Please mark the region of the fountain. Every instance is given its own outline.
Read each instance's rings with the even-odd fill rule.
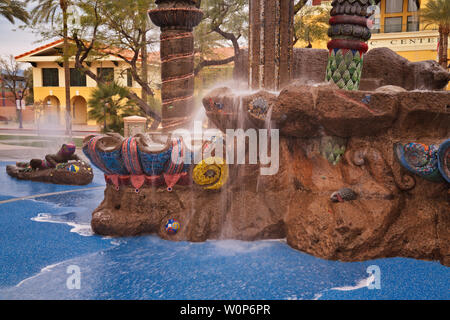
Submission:
[[[105,172],[107,184],[104,200],[92,215],[92,228],[97,234],[111,236],[131,236],[154,233],[165,239],[177,241],[204,241],[211,239],[257,240],[286,238],[291,247],[325,259],[356,261],[398,256],[439,261],[450,267],[449,163],[450,137],[450,93],[443,91],[408,91],[402,88],[390,86],[371,91],[356,91],[359,78],[350,85],[344,68],[353,69],[352,61],[344,54],[341,78],[327,83],[311,85],[289,80],[289,72],[278,72],[284,68],[290,69],[289,54],[284,61],[268,58],[292,50],[289,41],[282,41],[289,31],[290,1],[251,1],[250,84],[257,92],[237,92],[230,88],[216,88],[202,99],[210,123],[224,132],[243,128],[246,132],[244,160],[251,164],[234,164],[233,157],[227,158],[227,163],[207,162],[219,158],[217,144],[215,154],[209,149],[218,139],[205,140],[201,149],[194,151],[180,138],[173,137],[155,149],[156,135],[139,135],[126,139],[119,136],[86,137],[84,150],[94,164]],[[170,20],[172,27],[163,29],[162,39],[187,32],[186,27],[180,28],[173,18],[184,17],[177,9],[198,13],[194,1],[158,1],[159,9],[150,13],[153,21],[162,27]],[[189,110],[188,100],[180,100],[171,110],[168,101],[176,96],[185,97],[190,89],[190,80],[176,79],[162,89],[173,88],[173,92],[162,94],[166,105],[162,120],[169,126],[185,118]],[[181,62],[163,64],[163,78],[184,75],[191,70],[188,58],[177,56]],[[186,37],[162,43],[162,60],[173,54],[183,54]],[[282,29],[279,48],[271,35],[259,24],[263,21]],[[235,135],[226,135],[227,151],[235,153]],[[271,174],[262,174],[270,163],[279,170]],[[177,233],[168,233],[165,226],[177,223]],[[350,23],[335,16],[331,26]],[[355,4],[368,4],[366,0],[357,0]],[[350,18],[358,26],[361,18]],[[339,89],[339,82],[344,83],[347,90]],[[272,138],[263,145],[269,131]],[[202,161],[190,164],[199,155]],[[262,152],[270,144],[270,154]],[[324,66],[323,75],[329,73]],[[265,77],[270,72],[274,77]]]

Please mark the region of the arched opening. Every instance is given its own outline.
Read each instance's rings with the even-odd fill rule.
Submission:
[[[49,124],[58,124],[58,126],[61,122],[61,116],[60,103],[59,99],[55,96],[51,95],[53,96],[47,96],[44,100],[44,110],[43,114],[44,118],[40,120],[42,121],[40,122],[45,122]]]
[[[73,124],[87,124],[87,103],[84,97],[80,96],[77,96],[72,99],[72,115],[73,119],[72,120]]]

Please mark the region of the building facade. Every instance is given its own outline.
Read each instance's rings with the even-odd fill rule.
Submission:
[[[57,123],[61,125],[65,123],[65,78],[61,55],[64,40],[58,40],[15,57],[18,62],[29,63],[33,66],[33,87],[35,104],[43,105],[45,119],[47,123]],[[70,61],[70,95],[72,118],[73,124],[86,125],[96,125],[96,122],[88,117],[89,107],[88,103],[94,90],[97,86],[97,82],[76,69],[74,61]],[[133,80],[127,63],[120,58],[110,55],[94,61],[88,65],[90,71],[110,81],[114,80],[119,84],[129,88],[141,97],[142,89],[137,82]],[[233,62],[224,66],[204,68],[195,79],[196,94],[198,94],[218,81],[232,80]],[[152,52],[149,56],[148,67],[149,71],[148,78],[151,86],[155,93],[155,100],[159,102],[161,84],[160,71],[159,52]],[[213,55],[222,59],[232,56],[234,52],[232,48],[218,48],[213,50]]]
[[[61,61],[61,56],[63,40],[59,40],[15,57],[17,62],[30,63],[33,68],[33,87],[35,104],[39,104],[43,105],[44,115],[49,123],[56,123],[63,124],[65,120],[65,79],[63,65]],[[91,97],[93,91],[97,86],[97,82],[76,69],[74,61],[70,61],[70,95],[72,118],[73,124],[88,125],[96,125],[95,121],[89,119],[88,114],[88,102]],[[97,59],[93,62],[88,64],[90,71],[108,81],[115,81],[119,84],[129,88],[137,94],[141,96],[142,88],[132,78],[129,70],[129,66],[126,62],[119,58],[114,56],[108,56]],[[153,71],[149,73],[151,83],[157,84],[156,73]],[[150,65],[150,70],[158,67]]]
[[[370,49],[381,47],[385,47],[389,48],[405,58],[414,62],[426,60],[438,60],[438,44],[439,34],[437,25],[430,25],[420,20],[420,8],[423,8],[429,0],[381,0],[375,11],[374,20],[374,25],[372,30],[372,36],[368,44]],[[317,41],[313,43],[313,48],[319,48],[326,49],[327,39],[321,41]],[[315,5],[328,6],[331,10],[331,1],[314,0],[311,4]],[[305,43],[299,43],[297,47],[304,47]]]
[[[371,40],[369,42],[369,49],[380,47],[388,47],[410,61],[437,60],[437,53],[439,34],[437,25],[429,25],[420,20],[420,7],[425,6],[428,0],[382,0],[378,6],[375,16],[375,22]]]

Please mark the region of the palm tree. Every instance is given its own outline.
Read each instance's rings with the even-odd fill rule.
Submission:
[[[426,3],[424,8],[420,10],[420,16],[423,22],[430,24],[438,25],[439,31],[439,50],[438,54],[439,58],[439,63],[443,68],[447,69],[448,59],[448,39],[450,31],[450,0],[431,0]]]
[[[134,115],[143,115],[139,108],[134,108],[135,106],[134,102],[128,100],[129,92],[127,88],[123,87],[113,81],[112,83],[99,83],[97,88],[93,92],[91,97],[88,102],[89,108],[89,117],[95,120],[99,123],[104,123],[103,131],[106,132],[111,131],[123,134],[123,117]]]
[[[69,55],[68,28],[68,7],[73,4],[73,0],[26,0],[26,3],[36,3],[36,5],[31,12],[32,21],[34,24],[39,23],[55,23],[58,11],[61,10],[63,19],[63,37],[64,41],[63,48],[63,63],[65,78],[65,91],[66,113],[65,120],[66,118],[66,134],[72,137],[72,121],[70,99],[70,78]]]
[[[29,17],[28,13],[25,9],[24,3],[22,1],[10,0],[0,0],[0,16],[2,16],[12,23],[14,24],[16,19],[20,20],[26,23],[28,21],[28,17]]]

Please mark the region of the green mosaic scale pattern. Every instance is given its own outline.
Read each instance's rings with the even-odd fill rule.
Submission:
[[[346,90],[358,90],[361,78],[363,63],[363,54],[356,50],[349,50],[344,54],[344,49],[332,49],[328,61],[326,79],[327,82],[333,82],[340,88]]]

